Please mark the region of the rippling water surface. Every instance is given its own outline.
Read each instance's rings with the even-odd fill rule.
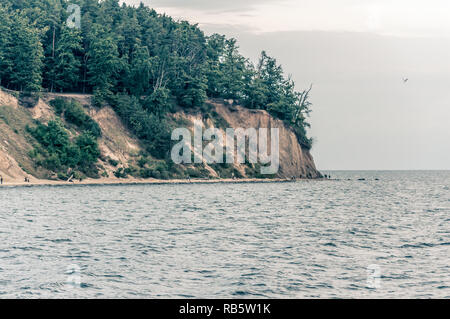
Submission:
[[[0,297],[53,298],[69,297],[96,298],[126,297],[133,298],[221,297],[225,298],[250,297],[296,298],[307,297],[371,298],[392,297],[450,297],[450,172],[330,172],[338,181],[302,181],[293,183],[103,186],[35,187],[0,188]]]

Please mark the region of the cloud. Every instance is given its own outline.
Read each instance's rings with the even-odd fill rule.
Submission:
[[[183,8],[193,10],[212,12],[237,12],[249,10],[253,8],[258,5],[271,2],[276,3],[282,2],[285,0],[246,0],[248,1],[236,0],[219,1],[209,0],[188,0],[190,1],[182,0],[125,0],[129,4],[138,4],[141,2],[151,7],[157,8],[161,7],[166,8]]]
[[[217,24],[242,26],[256,33],[284,31],[331,31],[370,32],[385,35],[408,36],[450,36],[450,2],[446,0],[437,0],[426,2],[422,0],[271,0],[252,0],[246,1],[230,0],[226,1],[218,0],[143,0],[144,3],[154,8],[159,12],[166,13],[178,19],[182,19],[203,25],[213,25]],[[141,0],[124,0],[130,4],[138,4]]]

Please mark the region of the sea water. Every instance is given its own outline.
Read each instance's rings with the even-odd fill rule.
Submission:
[[[325,172],[337,180],[272,183],[102,186],[68,186],[0,187],[0,297],[51,298],[278,298],[450,298],[450,171],[419,172]]]

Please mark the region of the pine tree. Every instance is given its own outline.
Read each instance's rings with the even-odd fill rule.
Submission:
[[[88,80],[93,89],[95,100],[97,104],[101,103],[111,95],[116,80],[115,76],[120,71],[122,62],[118,55],[118,48],[114,38],[99,26],[95,26],[89,42],[88,57],[87,65],[88,71]]]
[[[81,80],[80,78],[81,68],[82,43],[81,32],[76,29],[71,29],[64,26],[61,30],[59,37],[56,43],[54,62],[53,66],[50,72],[50,79],[54,88],[58,90],[72,90],[77,87]]]
[[[148,93],[150,85],[151,70],[152,66],[151,59],[149,53],[148,48],[143,46],[135,45],[134,52],[132,53],[132,57],[129,70],[128,79],[128,86],[130,91],[133,95],[140,96]]]
[[[222,95],[226,98],[239,98],[243,96],[242,90],[245,84],[244,82],[245,78],[246,66],[246,59],[239,54],[235,39],[231,39],[226,41],[223,62],[221,65],[221,72],[223,76],[222,78],[221,85]]]
[[[0,4],[0,85],[4,85],[5,81],[7,79],[7,75],[4,71],[9,68],[10,62],[8,58],[7,51],[8,45],[10,41],[10,36],[9,32],[10,28],[10,21],[8,13],[6,9]]]
[[[208,38],[208,45],[207,49],[208,59],[208,70],[207,74],[208,78],[208,93],[213,97],[234,98],[239,99],[244,97],[244,93],[245,81],[248,80],[251,75],[251,70],[248,65],[250,63],[239,53],[235,38],[227,40],[224,36],[215,34]]]
[[[43,48],[40,39],[40,35],[39,31],[31,26],[28,19],[20,15],[16,15],[10,29],[11,39],[9,48],[6,52],[6,58],[9,62],[5,72],[9,74],[10,82],[13,87],[22,91],[41,91],[43,62]]]
[[[84,93],[94,93],[94,102],[100,105],[104,102],[113,103],[116,94],[131,94],[138,105],[139,116],[133,116],[129,122],[135,132],[151,144],[156,140],[150,137],[160,127],[156,123],[163,120],[176,104],[182,108],[201,107],[207,97],[237,99],[247,107],[266,110],[276,117],[283,120],[293,128],[302,144],[309,146],[311,141],[306,137],[307,117],[310,111],[309,91],[297,92],[293,81],[285,75],[275,59],[262,52],[259,63],[255,66],[240,54],[236,40],[217,34],[208,37],[196,26],[184,21],[176,21],[142,4],[137,7],[121,4],[119,0],[70,0],[82,6],[81,30],[69,29],[66,25],[68,0],[2,0],[0,7],[0,84],[11,89],[34,91],[40,90],[43,85],[47,90],[70,91],[80,91]],[[150,147],[157,154],[156,144]],[[118,114],[126,114],[116,107]],[[164,141],[166,133],[158,141]]]

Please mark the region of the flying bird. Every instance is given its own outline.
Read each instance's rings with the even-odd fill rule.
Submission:
[[[409,81],[409,79],[408,78],[404,78],[403,81],[405,83]]]

